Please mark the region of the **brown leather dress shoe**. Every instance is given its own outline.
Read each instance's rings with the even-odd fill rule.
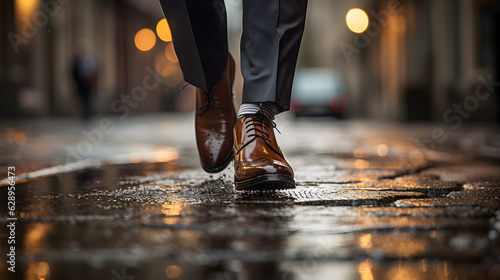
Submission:
[[[239,118],[234,128],[235,140],[234,145],[235,161],[234,159],[235,181],[236,189],[254,189],[265,190],[295,188],[294,174],[292,169],[285,159],[277,143],[274,133],[275,123],[260,112],[255,115],[244,115]]]
[[[230,163],[233,158],[233,153],[232,149],[233,141],[233,134],[232,130],[236,121],[236,116],[232,98],[232,88],[234,80],[235,70],[235,62],[231,55],[229,55],[225,72],[222,77],[215,85],[210,92],[205,92],[198,88],[196,91],[196,104],[195,127],[197,144],[201,165],[206,172],[213,173],[221,171]]]

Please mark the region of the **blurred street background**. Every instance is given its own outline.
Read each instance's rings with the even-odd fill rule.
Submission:
[[[321,86],[330,82],[337,85],[326,97],[327,103],[346,118],[358,118],[404,122],[415,121],[428,121],[456,123],[455,117],[460,116],[466,122],[494,122],[498,120],[498,93],[476,100],[470,100],[479,85],[483,94],[499,88],[497,75],[500,61],[499,50],[499,2],[494,0],[459,0],[422,1],[368,0],[345,1],[315,0],[309,3],[306,28],[302,45],[298,68],[330,73],[334,78],[322,77],[315,80]],[[8,0],[0,2],[0,89],[1,93],[0,112],[5,120],[15,117],[79,117],[84,115],[82,103],[73,69],[80,62],[90,84],[91,106],[96,114],[122,114],[123,96],[137,95],[141,102],[130,114],[191,110],[193,94],[189,90],[180,94],[179,90],[184,84],[174,52],[169,31],[157,0]],[[241,32],[241,0],[226,0],[231,52],[239,58],[239,40]],[[311,85],[306,99],[299,92],[294,99],[294,109],[298,111],[316,98],[323,100]],[[152,71],[161,76],[161,83],[150,87],[143,93],[134,93]],[[349,18],[350,28],[346,21],[347,12],[354,8],[362,9],[370,20],[365,31],[363,14],[353,12]],[[242,78],[239,78],[235,89],[238,104],[241,97]],[[464,114],[453,108],[454,104],[463,106]],[[444,118],[443,114],[450,109],[454,110]]]
[[[232,166],[215,176],[201,171],[194,139],[194,87],[185,85],[167,23],[157,0],[2,0],[0,4],[0,174],[0,226],[0,279],[333,279],[500,279],[500,0],[309,0],[306,26],[294,82],[291,111],[277,116],[279,142],[296,173],[297,189],[266,193],[234,191]],[[225,0],[228,19],[229,50],[238,59],[241,32],[241,0]],[[16,273],[8,271],[9,237],[8,187],[13,180],[16,184]],[[236,108],[241,100],[242,78],[237,75],[234,91]],[[8,166],[15,166],[15,178],[8,179]]]

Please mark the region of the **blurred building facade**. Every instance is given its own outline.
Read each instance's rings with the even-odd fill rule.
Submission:
[[[0,74],[1,108],[3,116],[63,116],[79,114],[79,108],[71,73],[72,64],[77,50],[82,49],[95,54],[98,65],[98,90],[95,94],[98,113],[108,113],[112,111],[111,106],[114,100],[122,100],[122,95],[130,95],[134,87],[143,84],[143,79],[155,68],[154,59],[159,54],[164,54],[164,47],[157,43],[152,51],[140,52],[134,45],[134,37],[137,31],[143,28],[155,29],[156,23],[163,17],[158,1],[92,0],[7,0],[0,2],[0,32],[2,40],[0,46]],[[148,95],[135,110],[157,111],[162,109],[161,93],[167,90],[163,84],[148,90]]]
[[[415,120],[429,120],[442,121],[444,113],[456,104],[475,101],[469,98],[484,79],[488,80],[490,75],[495,75],[499,66],[494,36],[498,29],[499,0],[354,0],[348,1],[310,0],[306,27],[298,67],[321,67],[332,68],[344,78],[349,102],[346,113],[348,117],[381,119],[398,121]],[[97,54],[99,65],[98,101],[100,113],[120,113],[121,105],[130,106],[134,113],[163,111],[177,108],[180,89],[183,84],[177,63],[163,59],[168,43],[158,40],[151,51],[139,51],[134,44],[134,37],[137,31],[143,28],[155,29],[157,23],[163,16],[158,0],[6,0],[0,2],[0,104],[3,116],[73,116],[79,110],[70,71],[75,50],[82,44]],[[241,0],[227,0],[230,28],[230,48],[238,58],[238,37],[241,31]],[[362,8],[368,15],[371,22],[366,31],[359,34],[351,32],[346,26],[345,15],[350,8]],[[498,94],[492,94],[485,100],[479,100],[479,104],[470,118],[474,120],[494,120]],[[155,86],[148,86],[146,99],[141,97],[140,106],[132,107],[126,99],[153,73],[160,74],[162,82]],[[470,102],[468,108],[477,107]]]
[[[491,82],[487,88],[491,93],[487,100],[480,100],[478,109],[473,98],[476,88],[483,83],[483,79],[498,81],[498,63],[500,46],[495,45],[494,39],[500,28],[498,24],[500,1],[494,0],[421,0],[417,1],[403,0],[385,0],[375,1],[367,0],[345,1],[311,0],[304,44],[301,66],[317,66],[333,68],[343,75],[346,83],[350,103],[346,113],[351,116],[401,121],[410,120],[426,120],[443,121],[443,114],[451,109],[455,114],[454,104],[461,106],[466,102],[465,106],[475,112],[465,112],[471,120],[493,121],[498,110],[498,89],[495,94],[491,89]],[[360,34],[353,33],[342,23],[348,10],[355,7],[362,8],[369,15],[370,23],[367,30]]]

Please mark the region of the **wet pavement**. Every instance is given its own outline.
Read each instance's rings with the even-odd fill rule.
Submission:
[[[101,119],[84,127],[71,120],[18,121],[2,128],[0,167],[5,175],[0,177],[0,227],[1,248],[0,279],[298,279],[500,279],[500,175],[499,136],[489,127],[466,127],[449,134],[448,140],[430,151],[416,145],[431,137],[432,125],[395,125],[360,122],[340,122],[329,118],[296,120],[286,115],[278,118],[279,141],[296,173],[297,189],[270,192],[234,191],[231,167],[215,175],[205,173],[198,165],[191,115],[138,116],[127,120],[111,119],[112,130],[99,129]],[[6,175],[8,166],[16,167],[15,252],[15,273],[8,271],[8,225],[11,221],[7,207],[9,180]]]

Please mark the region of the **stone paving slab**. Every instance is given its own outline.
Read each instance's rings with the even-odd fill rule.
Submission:
[[[393,129],[383,130],[381,126],[349,125],[305,121],[284,125],[283,149],[296,172],[297,189],[270,192],[236,191],[232,183],[232,167],[214,176],[199,169],[192,133],[192,120],[180,118],[165,123],[149,122],[155,129],[154,133],[140,121],[123,124],[88,156],[96,163],[36,176],[27,176],[17,184],[17,204],[18,267],[23,274],[6,274],[6,261],[0,262],[0,279],[136,279],[333,279],[408,279],[500,279],[500,234],[498,166],[495,162],[467,158],[466,154],[435,151],[430,158],[423,158],[419,149]],[[62,137],[71,148],[78,144],[80,129],[71,129],[48,136],[41,131],[34,144],[18,154],[18,163],[39,149],[50,150],[51,157],[58,152],[53,140]],[[29,173],[39,166],[52,166],[41,155],[37,164],[25,168]],[[7,223],[6,208],[0,210],[0,227]],[[6,188],[0,186],[0,206],[6,203]],[[168,129],[180,133],[179,138],[171,137]],[[4,259],[6,248],[2,241],[0,248]],[[10,162],[13,158],[4,157],[0,163]],[[1,231],[0,239],[7,237]],[[300,134],[290,127],[299,128]]]
[[[364,216],[375,217],[406,217],[423,218],[427,217],[434,218],[488,218],[492,217],[491,211],[476,209],[465,210],[461,209],[449,208],[418,208],[396,207],[372,207],[368,208],[363,208],[362,211]]]
[[[412,191],[421,192],[426,194],[430,196],[443,196],[453,191],[458,191],[462,189],[462,184],[454,182],[448,182],[437,180],[432,180],[418,179],[420,180],[398,178],[398,180],[382,180],[365,182],[358,184],[347,186],[354,189],[358,189],[374,191],[385,191],[389,190],[394,191]]]
[[[400,199],[411,198],[418,198],[427,197],[421,193],[407,191],[405,192],[397,192],[388,190],[382,191],[358,190],[352,190],[340,188],[336,189],[332,186],[323,186],[319,187],[299,187],[295,190],[283,191],[283,193],[288,194],[293,199],[295,204],[306,205],[318,205],[341,206],[381,205],[388,204]]]
[[[313,158],[306,156],[290,156],[288,160],[292,166],[300,166],[300,168],[295,168],[295,178],[297,182],[304,184],[313,185],[317,183],[351,183],[372,180],[376,180],[382,177],[395,177],[400,175],[409,173],[410,171],[399,165],[391,165],[384,169],[373,169],[365,165],[369,161],[363,160],[359,163],[362,168],[356,168],[356,159],[348,159],[352,162],[347,163],[343,160],[335,158],[331,156],[320,156]]]
[[[435,167],[424,170],[421,174],[431,174],[438,175],[442,181],[491,181],[496,182],[500,181],[500,165],[484,162],[478,162],[476,163],[468,163],[448,165],[439,167]]]
[[[478,184],[471,184],[465,185],[465,190],[457,192],[450,192],[446,197],[440,198],[429,198],[420,200],[408,199],[401,200],[396,202],[396,205],[402,207],[461,207],[470,209],[479,208],[483,208],[492,211],[500,209],[500,184],[496,183],[482,183]]]

